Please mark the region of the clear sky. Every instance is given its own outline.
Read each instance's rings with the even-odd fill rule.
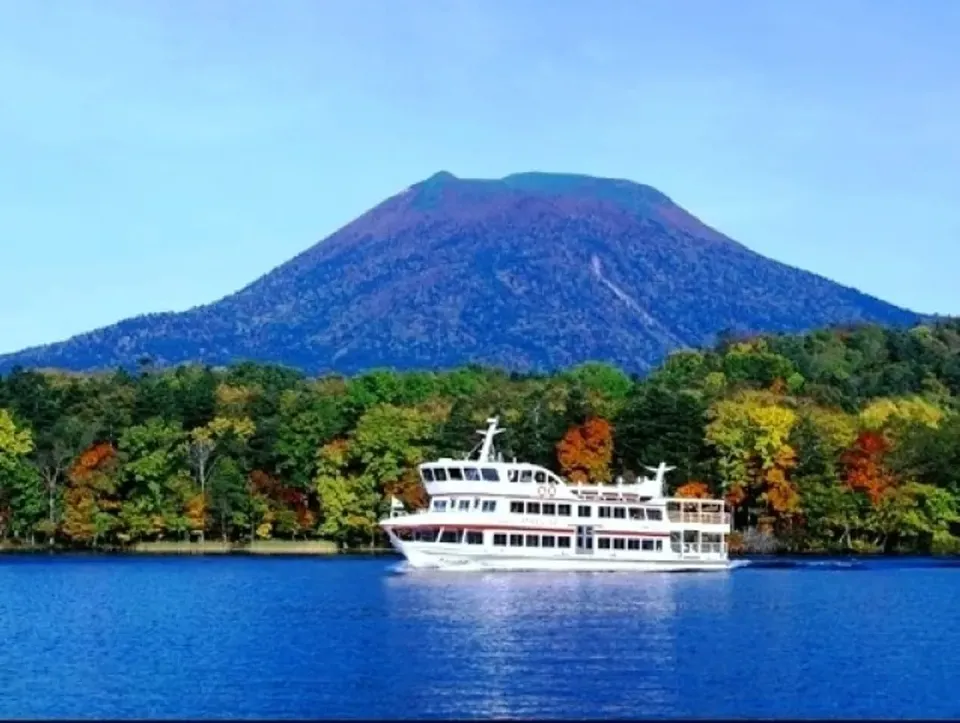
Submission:
[[[441,169],[466,177],[496,177],[530,169],[628,178],[657,187],[703,220],[765,255],[814,271],[918,311],[960,314],[960,1],[942,0],[273,0],[0,0],[0,352],[59,339],[147,311],[180,310],[221,297],[288,259],[380,201]]]

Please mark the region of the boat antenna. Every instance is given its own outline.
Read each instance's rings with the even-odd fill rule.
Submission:
[[[670,471],[675,470],[676,466],[668,466],[665,462],[661,462],[657,467],[652,467],[644,465],[644,468],[656,474],[654,479],[659,485],[663,485],[665,474]]]
[[[484,430],[477,430],[477,433],[483,435],[484,438],[478,460],[482,462],[492,461],[492,457],[494,437],[506,430],[498,428],[499,417],[491,417],[486,420],[488,427]]]

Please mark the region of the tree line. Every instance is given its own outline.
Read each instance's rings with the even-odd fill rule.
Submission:
[[[786,551],[960,552],[960,322],[948,321],[907,330],[861,326],[794,335],[726,336],[712,349],[678,351],[646,378],[631,377],[613,367],[595,362],[549,375],[519,374],[475,366],[440,372],[373,371],[353,377],[311,378],[285,367],[244,363],[225,368],[196,366],[89,374],[17,369],[0,379],[0,537],[6,543],[110,549],[155,540],[330,539],[348,547],[375,542],[391,495],[415,507],[425,502],[415,465],[437,456],[461,456],[471,449],[486,418],[497,413],[507,430],[497,441],[505,457],[542,464],[573,480],[607,483],[621,477],[628,481],[662,460],[678,468],[667,478],[672,492],[683,496],[722,496],[732,505],[736,530]]]

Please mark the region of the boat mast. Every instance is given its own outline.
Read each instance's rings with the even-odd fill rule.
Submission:
[[[492,454],[493,450],[494,437],[505,430],[498,428],[499,417],[493,417],[486,420],[488,427],[484,430],[477,430],[477,433],[483,435],[483,443],[477,461],[486,462],[494,461]]]

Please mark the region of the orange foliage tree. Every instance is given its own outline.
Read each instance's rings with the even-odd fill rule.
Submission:
[[[602,482],[609,481],[613,449],[612,427],[608,421],[602,418],[594,417],[587,420],[584,424],[570,428],[557,445],[557,458],[562,472],[571,480],[577,482]]]
[[[305,492],[296,488],[283,485],[278,479],[260,470],[255,470],[249,477],[251,495],[265,501],[267,509],[261,524],[268,523],[280,533],[295,538],[299,535],[310,532],[316,524],[316,516],[310,506],[310,496]]]
[[[895,487],[895,479],[885,466],[884,459],[890,448],[888,440],[879,432],[867,430],[861,432],[852,446],[842,457],[845,468],[845,479],[849,488],[866,493],[872,505],[876,507],[888,492]]]
[[[679,487],[676,491],[675,496],[685,498],[695,498],[706,499],[712,496],[708,486],[704,483],[699,481],[690,481]]]
[[[409,469],[398,480],[385,484],[385,495],[394,496],[407,506],[413,509],[421,509],[427,507],[427,494],[416,469]]]
[[[116,498],[116,470],[118,465],[116,449],[110,443],[101,443],[93,446],[82,452],[68,472],[66,489],[64,495],[64,515],[61,529],[63,534],[76,544],[95,545],[111,531],[120,502]]]

